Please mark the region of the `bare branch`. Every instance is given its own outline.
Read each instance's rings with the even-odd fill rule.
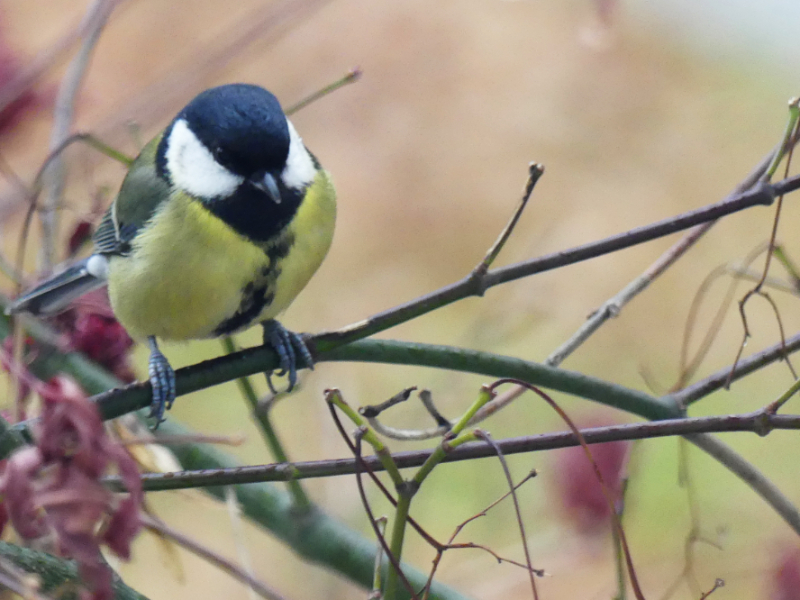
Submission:
[[[343,87],[351,83],[354,83],[360,79],[362,72],[359,67],[353,67],[346,75],[295,103],[284,111],[287,116],[290,116],[322,98]]]
[[[495,452],[502,466],[509,488],[515,511],[517,521],[517,525],[520,533],[530,583],[534,599],[538,600],[538,593],[534,577],[534,569],[532,565],[530,554],[519,502],[516,492],[516,487],[513,482],[509,467],[501,449],[488,433],[479,429],[474,432],[476,436],[491,446]]]
[[[737,380],[771,363],[782,359],[787,353],[791,353],[800,349],[800,333],[786,339],[785,343],[776,344],[760,352],[741,360],[733,371],[730,366],[720,370],[706,378],[680,391],[670,394],[664,398],[671,398],[681,406],[687,407],[698,400],[707,396],[715,391],[725,387],[732,375],[731,381]]]
[[[471,274],[460,281],[336,331],[321,333],[312,340],[318,348],[324,345],[339,345],[372,335],[467,297],[481,294],[488,288],[546,271],[594,258],[690,228],[757,205],[770,206],[777,195],[800,189],[800,176],[795,176],[773,184],[760,183],[744,192],[732,194],[720,202],[598,241],[490,271],[479,281]]]
[[[85,15],[86,32],[80,49],[71,62],[63,79],[56,98],[54,109],[54,121],[50,141],[50,150],[58,148],[69,136],[75,108],[75,102],[86,72],[91,55],[110,14],[120,0],[93,0]],[[49,271],[56,262],[57,221],[56,211],[63,194],[65,173],[63,162],[59,155],[52,161],[46,175],[48,193],[43,202],[40,216],[43,236],[42,245],[42,265],[44,270]]]
[[[546,393],[534,386],[522,381],[508,378],[495,381],[490,388],[492,390],[501,385],[510,384],[525,386],[528,390],[533,392],[548,404],[559,416],[570,429],[577,439],[593,469],[595,477],[600,485],[604,497],[607,504],[613,528],[626,564],[629,579],[637,600],[646,600],[640,587],[625,533],[615,506],[616,501],[612,492],[593,456],[585,439],[578,428],[562,408]],[[516,495],[511,496],[516,500]]]
[[[733,472],[770,505],[792,528],[796,533],[800,534],[800,512],[767,477],[717,438],[706,434],[686,435],[687,439],[710,455]]]
[[[150,516],[142,515],[141,519],[145,527],[171,539],[178,544],[212,564],[218,567],[236,579],[247,585],[251,589],[267,600],[285,600],[284,596],[252,576],[230,561],[167,525],[161,521]]]
[[[717,416],[673,419],[582,429],[581,433],[588,444],[692,434],[745,431],[765,435],[774,430],[800,430],[800,415],[771,414],[763,409],[751,413]],[[246,466],[229,469],[212,469],[161,474],[143,474],[144,489],[151,491],[272,481],[350,475],[356,473],[357,465],[353,457],[329,460]],[[506,455],[549,450],[580,445],[578,439],[568,431],[503,439],[496,442]],[[449,451],[443,462],[454,462],[494,456],[493,448],[483,443],[469,443]],[[396,452],[391,455],[398,468],[421,466],[431,454],[432,450]],[[374,472],[384,470],[377,456],[362,456],[364,468]],[[110,477],[106,480],[117,489],[122,489],[117,477]]]
[[[511,218],[502,231],[495,242],[489,249],[483,259],[472,272],[471,276],[478,279],[482,279],[486,274],[503,248],[513,232],[526,206],[536,184],[544,173],[544,166],[533,162],[529,164],[529,175],[522,196],[518,205]]]

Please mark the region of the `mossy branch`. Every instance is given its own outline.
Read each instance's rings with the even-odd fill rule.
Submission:
[[[6,542],[0,541],[0,556],[4,560],[8,561],[26,573],[33,575],[38,579],[39,587],[37,591],[48,595],[55,594],[62,600],[77,600],[82,587],[77,567],[73,561],[57,557],[47,553],[19,546]],[[120,578],[116,577],[112,584],[114,592],[114,600],[148,600],[145,596],[125,585]]]

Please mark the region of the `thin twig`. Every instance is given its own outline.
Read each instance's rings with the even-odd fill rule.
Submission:
[[[470,275],[459,281],[434,292],[388,310],[336,331],[319,334],[311,340],[320,349],[336,346],[372,335],[462,299],[482,293],[485,289],[532,275],[614,252],[696,226],[757,205],[770,206],[777,195],[800,189],[800,175],[772,184],[760,184],[740,194],[734,194],[720,202],[595,242],[489,271],[480,282]]]
[[[287,116],[290,116],[322,98],[343,87],[351,83],[354,83],[360,79],[362,72],[359,67],[354,67],[345,75],[339,79],[314,92],[292,105],[284,111]]]
[[[570,339],[548,356],[545,362],[552,366],[558,366],[606,322],[611,318],[618,316],[624,306],[646,289],[659,276],[682,257],[708,230],[714,222],[693,228],[680,240],[665,252],[639,276],[632,281],[595,311]]]
[[[526,183],[519,203],[512,216],[494,243],[489,249],[482,260],[473,271],[471,276],[478,279],[482,279],[488,271],[512,234],[516,225],[525,209],[535,186],[538,181],[544,173],[544,166],[538,163],[529,163],[528,171],[529,175]]]
[[[474,432],[476,436],[491,446],[495,452],[502,466],[509,488],[514,507],[524,553],[532,592],[534,599],[538,600],[538,593],[534,577],[534,570],[532,563],[523,521],[522,514],[514,483],[506,460],[501,449],[486,431],[478,429]]]
[[[128,446],[144,445],[197,444],[213,444],[231,446],[242,446],[246,440],[246,436],[242,434],[234,435],[220,435],[194,434],[192,435],[177,435],[173,436],[167,435],[159,435],[157,439],[153,437],[139,437],[123,440],[117,440],[121,445]]]
[[[360,465],[362,470],[369,476],[387,500],[395,507],[397,506],[397,500],[389,491],[377,476],[375,470],[374,465],[368,464],[368,460],[363,455],[357,452],[357,448],[346,434],[333,405],[329,404],[329,409],[340,434],[353,455],[357,457],[355,462],[356,466]],[[442,545],[423,529],[413,518],[409,516],[408,522],[426,542],[437,549]],[[352,473],[358,473],[357,467]]]
[[[441,427],[452,427],[451,421],[442,415],[436,407],[433,398],[431,391],[427,389],[422,389],[418,395],[425,409],[436,423]]]
[[[756,282],[760,277],[760,273],[747,269],[741,264],[725,265],[726,272],[730,277]],[[765,281],[764,285],[778,291],[791,294],[796,296],[800,295],[800,291],[796,285],[778,277],[769,276]]]
[[[54,119],[50,142],[51,151],[60,146],[69,136],[75,108],[75,104],[91,55],[110,14],[120,0],[93,0],[85,15],[86,32],[78,52],[71,62],[59,88],[54,105]],[[48,193],[43,202],[40,216],[42,228],[42,268],[49,272],[56,261],[57,224],[56,211],[63,195],[65,171],[63,162],[60,157],[54,160],[47,172],[47,185]]]
[[[457,526],[446,544],[439,548],[433,562],[433,566],[430,573],[423,598],[423,600],[427,600],[430,588],[436,572],[446,550],[455,549],[480,549],[492,555],[499,563],[504,562],[529,570],[528,566],[513,560],[505,558],[499,555],[490,548],[479,544],[471,543],[454,543],[454,540],[467,525],[477,519],[487,515],[489,511],[511,495],[512,491],[508,491],[481,511],[465,520]],[[537,472],[534,468],[521,480],[513,487],[513,491],[517,490],[524,484],[531,479],[537,476]],[[532,573],[542,578],[545,574],[545,570],[534,569]]]
[[[375,418],[383,412],[396,405],[407,401],[413,391],[417,389],[415,385],[402,390],[387,400],[377,405],[367,405],[358,409],[359,414],[368,419]]]
[[[424,389],[419,392],[419,397],[426,410],[437,424],[435,428],[419,429],[400,429],[385,425],[377,419],[379,412],[362,413],[374,429],[383,436],[400,441],[417,441],[441,437],[451,430],[452,423],[439,412],[434,403],[430,390]],[[477,422],[474,418],[469,424]],[[416,388],[409,388],[409,393]],[[402,401],[408,400],[406,396]],[[385,403],[378,406],[383,407]]]
[[[500,555],[489,547],[472,542],[466,542],[462,543],[456,543],[445,546],[444,550],[476,549],[481,550],[492,556],[498,563],[506,563],[523,569],[532,575],[539,577],[545,577],[547,572],[543,569],[529,568],[526,564]]]
[[[252,576],[230,561],[181,533],[159,520],[147,515],[140,515],[144,527],[157,532],[161,535],[170,539],[195,554],[218,567],[236,579],[247,585],[254,591],[267,600],[285,600],[285,597],[278,592]]]
[[[250,555],[245,540],[245,534],[243,526],[242,514],[234,487],[228,486],[224,490],[225,498],[225,504],[227,509],[235,546],[238,555],[241,570],[253,579],[255,579]],[[248,586],[248,591],[251,598],[255,598],[256,592],[252,586]]]
[[[77,26],[73,26],[54,43],[41,51],[24,66],[15,73],[9,81],[4,84],[0,90],[0,112],[4,111],[30,89],[44,74],[49,69],[57,63],[62,56],[66,52],[85,35],[91,23],[84,18]]]
[[[706,328],[706,332],[693,357],[689,360],[690,343],[702,302],[713,282],[727,272],[726,266],[722,265],[709,273],[701,283],[695,294],[689,309],[682,338],[677,382],[672,386],[671,391],[681,390],[695,374],[702,364],[718,334],[731,303],[733,302],[739,281],[735,278],[730,281],[724,296],[710,322]],[[763,250],[757,249],[744,258],[744,264],[749,265],[758,255]]]
[[[383,597],[381,590],[383,585],[382,582],[383,558],[385,554],[382,547],[379,546],[376,550],[375,562],[374,566],[373,585],[368,600],[379,600]],[[385,537],[386,526],[388,522],[388,518],[384,515],[375,520],[376,524],[381,535]]]
[[[747,341],[751,335],[748,324],[745,310],[748,300],[756,295],[765,297],[772,306],[781,331],[781,342],[785,347],[785,339],[781,319],[777,308],[772,300],[762,289],[768,275],[774,248],[776,244],[777,234],[784,198],[784,194],[779,194],[777,199],[769,243],[761,278],[744,296],[739,303],[739,310],[743,328],[743,336],[731,369],[731,377],[743,353]],[[769,168],[767,176],[771,176],[778,166],[778,161],[786,154],[785,173],[788,174],[794,149],[793,140],[796,140],[800,131],[800,98],[794,98],[789,102],[790,118],[781,147],[781,151],[777,153]],[[785,359],[790,370],[796,380],[797,376],[787,354]]]
[[[126,104],[120,106],[109,119],[96,125],[95,131],[107,139],[113,139],[122,129],[127,139],[129,135],[129,123],[134,122],[146,131],[171,118],[176,106],[183,105],[192,95],[206,86],[209,80],[219,78],[240,57],[256,43],[261,53],[329,3],[330,0],[295,0],[280,2],[258,3],[223,31],[198,47],[190,57],[175,68],[168,71],[164,77],[137,93],[130,95]]]
[[[717,578],[712,588],[705,592],[700,596],[699,600],[704,600],[707,598],[718,589],[724,587],[725,582],[722,578]]]
[[[638,277],[625,286],[619,293],[607,301],[588,318],[570,338],[548,356],[544,363],[553,366],[558,366],[570,355],[585,342],[609,319],[617,316],[625,305],[642,292],[659,276],[686,254],[714,225],[718,221],[712,220],[691,229],[677,242],[664,253]],[[786,143],[782,141],[753,169],[743,181],[738,184],[728,198],[733,198],[745,193],[757,184]],[[525,387],[517,386],[499,394],[476,415],[476,422],[480,421],[500,410],[524,393]],[[796,136],[792,142],[798,141]]]
[[[685,436],[688,440],[703,450],[729,469],[741,479],[774,509],[792,528],[796,533],[800,534],[800,513],[793,503],[789,501],[777,487],[757,469],[718,439],[708,434],[696,434]]]
[[[774,362],[783,359],[786,354],[794,352],[800,349],[800,333],[787,339],[784,343],[779,343],[739,361],[735,368],[726,367],[680,391],[669,394],[664,398],[669,398],[676,402],[679,406],[686,407],[718,390],[726,387],[730,377],[735,381]]]
[[[627,600],[627,587],[625,567],[625,558],[621,540],[616,529],[612,527],[612,543],[614,554],[617,585],[617,594],[614,596],[615,600]],[[626,471],[620,479],[620,496],[618,504],[615,511],[621,526],[624,514],[625,502],[625,496],[627,492],[629,479]],[[623,464],[627,466],[629,459],[632,445],[628,445]]]
[[[375,431],[388,438],[400,441],[419,441],[441,437],[449,431],[450,426],[440,426],[432,428],[422,429],[403,429],[397,428],[383,424],[376,417],[369,417],[368,421]]]
[[[480,512],[467,519],[458,525],[455,529],[449,540],[448,544],[452,544],[455,539],[462,530],[471,522],[479,518],[487,515],[489,511],[510,496],[524,484],[538,475],[537,469],[532,469],[529,473],[516,484],[513,489],[508,491],[488,505]]]
[[[587,443],[580,431],[563,409],[547,394],[536,387],[521,381],[508,378],[495,381],[490,388],[492,390],[501,385],[508,384],[524,385],[548,404],[559,416],[570,429],[577,439],[593,469],[595,477],[600,485],[603,495],[608,507],[612,525],[616,532],[625,561],[630,582],[637,600],[645,600],[639,584],[626,536],[616,511],[615,500],[607,483],[599,467],[594,459]]]

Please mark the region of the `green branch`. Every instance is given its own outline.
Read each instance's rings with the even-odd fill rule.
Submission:
[[[307,560],[323,565],[336,571],[367,589],[372,586],[377,545],[375,541],[369,540],[315,508],[299,516],[293,510],[291,495],[266,482],[231,486],[244,513],[249,519],[267,529]],[[241,466],[237,461],[211,445],[191,443],[169,446],[186,469],[200,469],[235,468]],[[442,600],[465,600],[465,596],[446,586],[434,583],[431,598]],[[415,588],[420,589],[426,584],[426,575],[418,569],[404,564],[402,570]],[[159,429],[159,434],[187,436],[193,433],[169,418]],[[209,487],[202,490],[219,499],[224,501],[224,487]],[[409,598],[402,590],[399,598]]]
[[[681,410],[668,398],[663,400],[635,390],[580,373],[520,359],[486,352],[436,345],[432,345],[390,340],[360,340],[324,353],[319,356],[318,361],[353,361],[413,365],[472,373],[498,378],[516,378],[531,384],[573,395],[641,416],[650,420],[682,417]]]
[[[244,513],[250,520],[269,530],[304,558],[332,569],[367,589],[372,585],[377,544],[315,508],[298,515],[291,495],[268,482],[231,486]],[[41,352],[29,367],[38,377],[45,378],[57,372],[66,372],[78,381],[89,394],[96,394],[122,384],[116,378],[76,352],[63,353],[54,348],[52,352]],[[242,466],[237,460],[208,444],[189,443],[169,446],[185,469],[235,469]],[[126,412],[140,408],[136,403],[144,396],[144,407],[149,404],[150,384],[136,384],[113,393],[120,403],[129,408]],[[168,436],[197,437],[191,431],[170,419],[160,425],[159,433]],[[433,597],[442,600],[466,600],[465,596],[447,586],[438,583],[433,586]],[[46,326],[32,322],[28,332],[42,342],[53,341],[57,338]],[[404,564],[403,571],[416,588],[421,589],[427,582],[427,574]],[[0,434],[0,447],[9,448],[19,446],[19,432],[13,428],[4,435]],[[197,370],[195,366],[180,370],[179,387],[180,393],[188,393],[185,371],[189,371],[191,385],[198,383],[190,376]],[[224,501],[224,487],[207,487],[203,491]],[[8,318],[0,318],[0,339],[11,333]],[[256,371],[234,374],[232,378],[263,371],[267,358],[261,364],[255,363]],[[216,359],[224,365],[226,361],[236,363],[238,356],[248,351]],[[272,351],[261,351],[262,356],[272,358]],[[220,376],[215,370],[212,378]],[[200,376],[200,383],[208,380]]]
[[[285,450],[272,423],[268,410],[259,406],[259,399],[254,387],[247,376],[237,379],[237,383],[242,394],[251,409],[251,414],[258,424],[265,442],[269,449],[275,461],[281,463],[289,463],[288,455]],[[295,502],[297,510],[304,511],[310,509],[312,503],[299,480],[290,479],[287,484]],[[230,336],[224,336],[221,343],[227,354],[234,354],[237,350],[235,343]]]
[[[317,354],[317,362],[336,361],[354,361],[414,365],[474,373],[498,378],[505,377],[520,379],[531,384],[591,400],[653,420],[681,417],[682,413],[671,398],[662,399],[590,376],[525,360],[478,351],[451,347],[389,340],[361,340]],[[277,358],[272,348],[256,347],[226,356],[209,360],[176,371],[178,396],[277,367]],[[149,406],[151,397],[150,384],[145,382],[98,394],[94,398],[105,418],[112,418]],[[95,382],[95,375],[91,372],[87,382]]]
[[[39,551],[0,541],[0,557],[12,563],[20,569],[32,575],[36,576],[41,584],[37,591],[48,595],[52,594],[63,600],[76,600],[79,596],[78,592],[82,587],[75,562],[61,558]],[[120,578],[115,576],[113,583],[114,600],[148,600],[145,596],[125,585]]]

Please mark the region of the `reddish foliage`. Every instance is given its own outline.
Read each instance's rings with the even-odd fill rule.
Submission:
[[[20,449],[8,459],[0,479],[0,491],[3,495],[8,518],[21,537],[28,539],[40,538],[46,535],[54,536],[58,549],[78,563],[80,575],[91,591],[89,597],[95,600],[106,600],[113,597],[112,574],[101,555],[100,545],[104,543],[116,554],[129,559],[131,542],[140,528],[139,511],[143,498],[140,477],[135,463],[126,450],[107,435],[96,406],[90,402],[74,382],[64,376],[57,376],[50,381],[42,392],[43,408],[40,425],[36,433],[36,446]],[[129,493],[124,498],[112,493],[102,484],[102,478],[112,466],[119,472]]]
[[[593,467],[587,458],[582,447],[579,446],[557,451],[556,479],[559,502],[568,518],[580,532],[589,534],[603,531],[610,523],[611,513],[606,499]],[[619,441],[593,445],[589,446],[594,460],[598,467],[615,503],[620,503],[625,476],[630,442]]]
[[[7,134],[27,116],[33,111],[44,107],[52,102],[51,94],[42,94],[28,88],[9,104],[4,107],[0,107],[0,136]],[[22,62],[16,52],[10,47],[2,29],[0,29],[0,91],[10,84],[15,83],[21,72]]]
[[[106,289],[101,289],[87,294],[66,311],[55,317],[54,322],[67,338],[69,346],[73,349],[80,352],[107,369],[124,382],[131,382],[136,379],[129,362],[129,354],[134,342],[114,316],[109,305]]]
[[[772,576],[770,600],[800,600],[800,550],[793,546],[788,547],[783,550],[775,570]]]
[[[72,333],[72,343],[75,349],[85,354],[94,361],[105,367],[120,379],[126,382],[132,382],[135,378],[129,364],[129,351],[133,344],[133,341],[122,326],[115,318],[78,309]]]
[[[81,249],[83,245],[91,239],[93,229],[93,225],[90,221],[81,219],[74,227],[72,233],[69,237],[67,244],[67,248],[68,256],[73,256]]]

